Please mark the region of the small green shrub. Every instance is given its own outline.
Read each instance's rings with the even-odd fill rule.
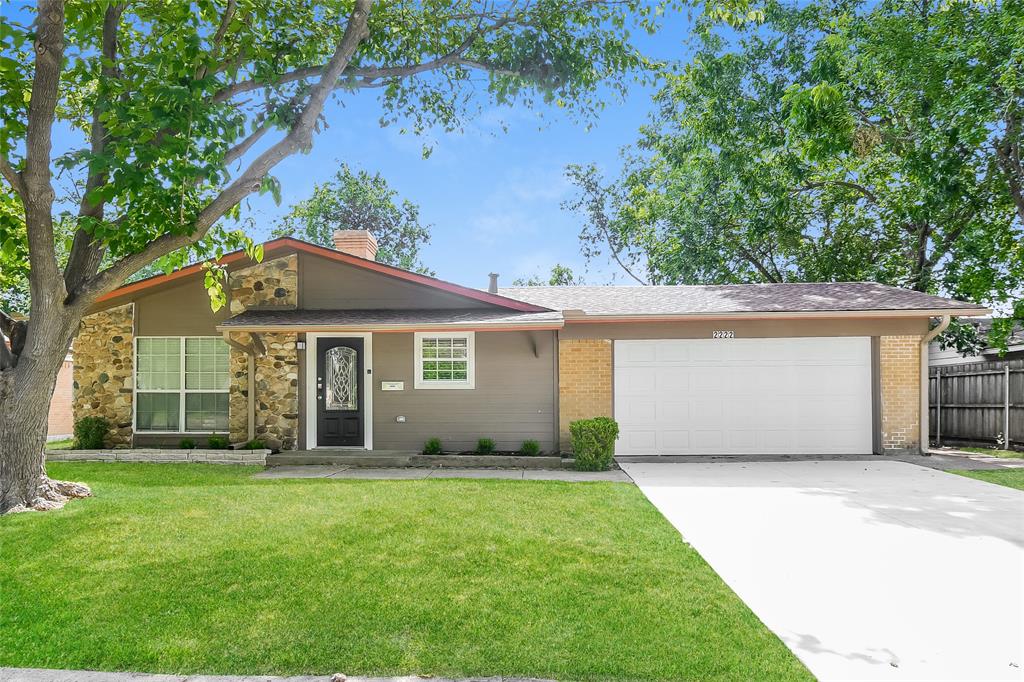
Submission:
[[[536,456],[540,454],[540,444],[535,440],[526,440],[522,443],[519,454],[525,456]]]
[[[614,445],[619,433],[618,423],[607,417],[597,417],[592,419],[578,420],[570,423],[570,433],[575,459],[575,469],[583,471],[603,471],[609,469],[614,453]]]
[[[489,438],[480,438],[477,444],[476,453],[482,455],[488,455],[493,453],[495,449],[495,444],[493,440]]]
[[[256,450],[267,449],[264,441],[258,439],[254,439],[246,443],[242,446],[242,449],[252,450]]]
[[[230,443],[228,437],[214,434],[208,437],[207,442],[208,449],[221,450],[228,449]]]
[[[427,440],[424,445],[423,450],[423,455],[440,455],[442,452],[442,441],[438,438],[434,437]]]
[[[184,438],[179,441],[179,447],[182,449],[194,449],[197,445],[195,440],[190,438]]]
[[[102,449],[104,445],[104,440],[110,428],[110,424],[107,419],[97,416],[88,416],[77,420],[74,425],[74,449]]]

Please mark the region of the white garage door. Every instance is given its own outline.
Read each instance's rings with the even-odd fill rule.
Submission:
[[[864,337],[819,338],[643,340],[614,341],[614,411],[620,427],[617,455],[785,454],[868,454],[872,451],[871,366],[870,338]]]

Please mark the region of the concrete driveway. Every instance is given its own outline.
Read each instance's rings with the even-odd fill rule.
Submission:
[[[782,639],[820,680],[1024,680],[1024,492],[906,463],[880,460],[690,464],[630,463],[621,465],[645,494],[772,631]]]

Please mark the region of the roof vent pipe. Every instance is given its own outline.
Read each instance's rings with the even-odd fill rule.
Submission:
[[[498,291],[498,281],[499,273],[489,273],[489,281],[488,292],[495,295]]]

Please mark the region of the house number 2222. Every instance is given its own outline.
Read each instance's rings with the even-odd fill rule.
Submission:
[[[735,338],[735,332],[731,330],[716,330],[712,332],[712,339],[728,339]]]

